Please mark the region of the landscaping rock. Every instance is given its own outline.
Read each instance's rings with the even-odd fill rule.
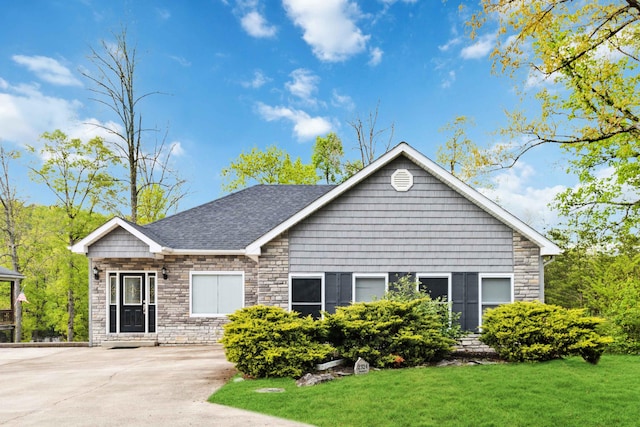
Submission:
[[[299,387],[308,386],[312,386],[324,382],[330,381],[335,378],[332,374],[328,373],[316,374],[307,373],[296,381],[296,385]]]
[[[283,388],[263,388],[259,389],[254,390],[259,393],[280,393],[285,392],[285,389]]]

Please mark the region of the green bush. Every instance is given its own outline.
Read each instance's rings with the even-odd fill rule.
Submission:
[[[543,361],[561,358],[565,356],[578,355],[589,363],[596,364],[608,344],[613,341],[610,337],[601,335],[597,329],[604,320],[596,317],[585,317],[584,310],[574,309],[567,309],[554,305],[549,305],[538,302],[514,302],[516,303],[502,305],[494,309],[487,310],[484,316],[480,341],[494,348],[501,357],[509,361]]]
[[[324,323],[328,326],[329,341],[335,346],[342,357],[353,362],[361,357],[375,367],[379,368],[409,366],[414,366],[443,359],[452,351],[454,340],[444,335],[441,317],[424,309],[429,300],[418,299],[406,302],[383,300],[367,303],[357,303],[343,307],[338,307],[335,314],[326,315]]]
[[[442,298],[432,299],[428,292],[418,289],[415,279],[411,275],[406,275],[389,285],[389,291],[386,292],[383,299],[392,301],[403,302],[407,302],[417,300],[421,300],[421,304],[416,308],[428,316],[432,315],[437,317],[441,326],[441,332],[448,337],[457,340],[464,335],[459,321],[461,314],[452,312],[451,307],[451,303]]]
[[[315,364],[327,360],[336,350],[330,345],[321,343],[325,334],[322,329],[323,325],[309,317],[300,318],[296,312],[288,312],[281,308],[258,305],[241,309],[229,316],[230,322],[224,326],[224,334],[221,341],[224,347],[227,359],[236,364],[236,368],[246,375],[257,378],[268,377],[298,377],[313,369]]]

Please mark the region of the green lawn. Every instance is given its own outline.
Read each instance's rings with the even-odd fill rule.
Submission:
[[[640,356],[603,356],[599,364],[594,366],[576,358],[536,364],[505,364],[480,366],[411,368],[399,370],[372,371],[366,375],[348,377],[315,386],[298,388],[292,379],[248,380],[236,383],[230,382],[209,398],[210,402],[246,409],[320,426],[563,426],[640,426]],[[284,393],[255,393],[256,388],[277,387],[287,389]]]

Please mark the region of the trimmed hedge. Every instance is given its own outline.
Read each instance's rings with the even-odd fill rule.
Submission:
[[[236,368],[246,375],[257,378],[268,377],[300,377],[303,373],[313,370],[316,364],[326,360],[336,351],[331,345],[322,343],[324,334],[322,323],[315,321],[310,317],[300,317],[296,312],[287,312],[283,308],[260,305],[240,309],[229,316],[230,322],[224,326],[224,334],[221,341],[224,347],[227,359],[236,364]]]
[[[526,361],[543,361],[561,358],[565,356],[578,355],[591,364],[597,364],[603,352],[612,341],[610,337],[601,335],[597,330],[604,320],[596,317],[586,317],[583,310],[567,309],[554,305],[549,305],[538,302],[516,302],[487,310],[484,316],[480,340],[495,349],[499,356],[509,361],[519,362]]]
[[[367,303],[357,303],[343,307],[338,307],[335,314],[327,315],[325,319],[329,334],[328,339],[337,349],[341,357],[354,362],[360,357],[368,361],[371,365],[378,368],[415,366],[444,359],[453,349],[454,340],[444,335],[441,317],[432,310],[425,310],[425,304],[435,304],[428,298],[404,302],[383,300]]]

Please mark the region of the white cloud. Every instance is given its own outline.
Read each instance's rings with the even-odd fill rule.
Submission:
[[[256,10],[251,10],[242,16],[241,21],[242,28],[250,35],[257,38],[270,38],[275,36],[277,32],[277,27],[270,25],[264,17]]]
[[[175,141],[171,142],[170,147],[171,155],[176,157],[180,157],[184,155],[185,151],[180,141]]]
[[[24,66],[36,75],[39,79],[55,85],[66,86],[82,86],[82,83],[74,76],[72,74],[70,70],[55,59],[43,56],[36,56],[14,55],[12,57],[13,61],[20,65]]]
[[[265,84],[272,80],[265,76],[261,70],[255,70],[253,78],[249,81],[245,81],[240,84],[246,88],[250,88],[257,89],[261,87]]]
[[[170,58],[175,61],[180,65],[184,67],[189,67],[193,64],[185,58],[181,56],[175,56],[171,55]]]
[[[168,20],[171,16],[171,14],[169,10],[162,8],[157,8],[156,7],[155,12],[157,16],[160,20],[164,21]]]
[[[259,115],[264,119],[268,121],[286,120],[294,124],[293,131],[299,141],[312,140],[319,135],[324,135],[332,130],[332,125],[330,121],[323,117],[312,117],[303,111],[280,106],[274,107],[261,103],[257,103],[256,108]]]
[[[345,61],[352,56],[364,51],[370,36],[364,35],[354,22],[361,14],[356,3],[352,3],[347,0],[327,0],[319,1],[297,0],[283,0],[284,6],[290,19],[303,30],[303,40],[312,47],[314,55],[322,61],[331,62]]]
[[[482,58],[488,55],[492,49],[495,43],[496,35],[492,33],[482,36],[473,44],[462,49],[460,54],[462,58],[467,59],[477,59]]]
[[[441,83],[441,87],[444,88],[449,88],[455,82],[456,78],[456,74],[455,70],[450,70],[443,79]]]
[[[355,104],[351,97],[347,95],[341,95],[338,91],[334,89],[332,93],[332,102],[331,100],[332,105],[343,108],[350,111],[355,109]]]
[[[552,85],[556,82],[556,78],[561,76],[557,72],[550,75],[545,75],[533,67],[529,72],[527,79],[525,83],[525,88],[532,88],[541,87],[547,85]]]
[[[68,100],[45,95],[37,84],[26,84],[12,85],[0,78],[0,132],[0,141],[9,141],[19,145],[31,145],[37,147],[41,145],[39,138],[45,132],[50,132],[56,129],[60,129],[72,138],[90,139],[96,136],[101,136],[107,140],[112,137],[107,131],[95,125],[105,126],[112,129],[118,129],[118,125],[111,122],[103,123],[94,118],[80,119],[79,112],[83,104],[77,100]]]
[[[368,63],[371,66],[377,66],[382,60],[383,52],[380,48],[376,47],[370,50],[370,59]]]
[[[479,189],[480,192],[535,229],[541,231],[558,224],[558,213],[550,209],[549,204],[554,200],[555,196],[566,189],[562,184],[549,187],[533,187],[541,182],[536,176],[535,168],[520,160],[517,164],[494,177],[493,182],[496,187],[489,189]]]
[[[286,89],[293,95],[308,103],[315,104],[315,101],[313,95],[317,90],[317,85],[320,79],[309,70],[303,68],[299,68],[290,73],[292,81],[285,83]]]
[[[441,51],[445,52],[449,50],[451,48],[463,42],[462,37],[456,37],[449,40],[443,45],[439,45],[438,48]]]

